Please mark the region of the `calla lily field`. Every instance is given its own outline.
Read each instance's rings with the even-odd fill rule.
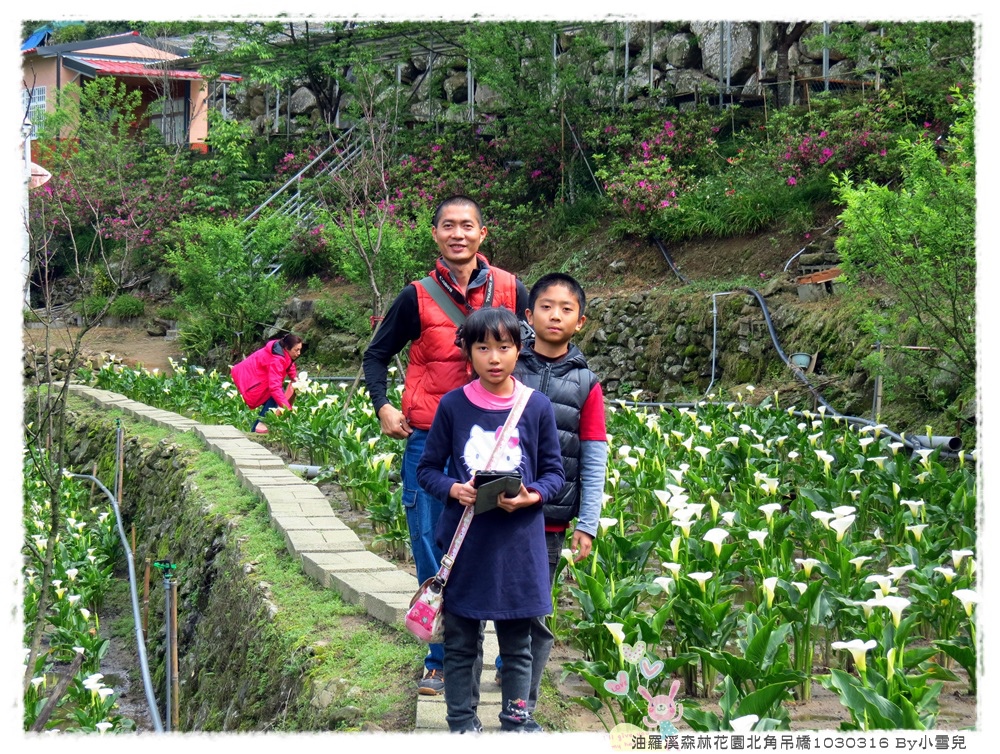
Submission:
[[[95,504],[89,485],[66,477],[60,486],[61,526],[57,536],[51,599],[45,618],[47,622],[46,651],[39,653],[31,668],[27,668],[24,702],[24,722],[27,730],[55,729],[78,732],[118,732],[134,730],[134,721],[117,714],[115,691],[103,682],[100,661],[109,649],[109,640],[99,633],[99,615],[105,596],[111,584],[115,559],[120,551],[120,544],[114,531],[115,519],[105,504]],[[38,616],[40,578],[51,510],[47,484],[35,474],[36,465],[24,462],[24,506],[25,548],[23,600],[25,636],[30,636]],[[76,672],[62,676],[66,667],[74,668]],[[64,685],[58,682],[61,676],[69,682]]]
[[[591,556],[576,564],[565,552],[555,579],[559,608],[549,621],[559,640],[576,643],[584,658],[563,667],[583,677],[594,693],[576,700],[596,713],[608,728],[620,723],[642,724],[648,705],[636,693],[664,694],[674,680],[681,680],[684,724],[697,731],[788,730],[793,702],[809,699],[816,683],[836,693],[851,717],[842,730],[934,729],[944,681],[959,682],[974,696],[977,682],[977,451],[943,456],[943,449],[913,451],[883,426],[852,423],[824,409],[778,405],[777,394],[757,401],[751,385],[731,396],[713,395],[689,406],[646,406],[619,401],[608,403],[609,463],[601,523]],[[303,379],[294,408],[268,418],[268,444],[279,446],[295,461],[321,465],[345,490],[353,506],[375,513],[383,541],[405,551],[406,531],[394,468],[403,443],[382,436],[366,393],[358,389],[348,402],[348,386]],[[226,375],[180,362],[171,376],[113,365],[79,376],[94,385],[201,421],[249,427],[251,416]],[[66,567],[82,565],[75,556]]]

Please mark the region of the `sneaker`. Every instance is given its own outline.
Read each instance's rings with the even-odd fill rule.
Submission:
[[[449,732],[457,734],[474,733],[482,733],[484,729],[478,716],[474,716],[473,720],[470,727],[459,729],[455,729]]]
[[[543,728],[526,709],[526,702],[520,699],[515,700],[509,700],[504,711],[499,716],[502,731],[511,732],[542,732]]]
[[[505,719],[501,715],[501,731],[506,732],[528,733],[539,732],[544,732],[542,726],[531,716],[526,717],[522,722],[518,723]]]
[[[529,733],[534,732],[543,732],[544,730],[542,727],[533,717],[529,716],[522,726],[521,728],[521,732]]]
[[[268,434],[269,430],[268,430],[267,426],[259,422],[254,430],[255,433],[260,434]]]
[[[442,671],[437,669],[430,669],[418,683],[418,693],[421,695],[438,695],[444,693],[444,677]]]

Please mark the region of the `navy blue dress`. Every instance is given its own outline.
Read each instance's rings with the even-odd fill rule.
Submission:
[[[497,508],[475,516],[452,570],[445,593],[446,611],[469,619],[500,620],[528,618],[550,614],[552,609],[542,503],[510,512]],[[493,448],[498,432],[510,411],[485,409],[471,402],[461,387],[444,395],[434,418],[417,472],[419,483],[428,493],[446,502],[436,529],[437,545],[446,552],[465,508],[449,496],[452,483],[469,481],[474,470],[481,470]],[[547,396],[535,391],[529,398],[512,439],[494,470],[520,470],[525,487],[540,493],[543,503],[557,496],[565,481],[553,408]],[[447,463],[451,476],[442,473]]]

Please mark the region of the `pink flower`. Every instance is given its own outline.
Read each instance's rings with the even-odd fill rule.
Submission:
[[[433,152],[437,152],[440,151],[441,147],[442,146],[434,144],[431,148]]]
[[[787,184],[792,186],[796,185],[797,182],[794,176],[790,176],[787,180]]]

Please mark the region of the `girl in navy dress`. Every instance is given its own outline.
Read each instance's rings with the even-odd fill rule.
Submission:
[[[456,559],[444,592],[444,678],[448,728],[453,732],[482,730],[473,705],[473,673],[480,650],[480,622],[494,621],[503,668],[501,729],[511,731],[541,731],[526,708],[531,674],[530,619],[549,614],[552,610],[542,504],[559,493],[565,481],[553,408],[546,395],[532,390],[512,437],[491,470],[521,472],[522,484],[516,497],[500,496],[497,508],[475,515]],[[446,503],[437,525],[437,544],[446,552],[466,506],[474,505],[477,492],[472,483],[473,475],[484,468],[515,399],[515,391],[528,390],[511,376],[521,347],[519,323],[513,313],[499,307],[472,312],[462,329],[463,349],[478,379],[444,395],[437,410],[417,472],[420,486]]]

